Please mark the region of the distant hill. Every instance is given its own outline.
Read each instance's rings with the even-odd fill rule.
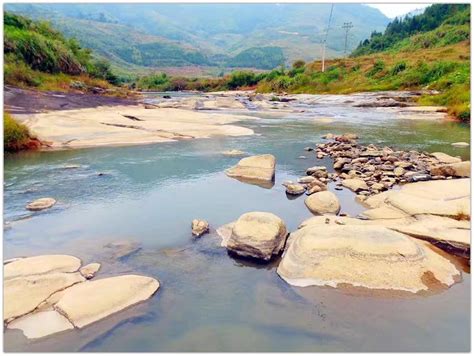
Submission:
[[[275,68],[280,65],[285,63],[285,57],[283,52],[280,47],[255,47],[244,50],[237,55],[233,57],[227,61],[227,67],[251,67],[255,66],[255,62],[259,64],[259,68],[264,69],[271,69]]]
[[[364,55],[388,50],[392,48],[399,48],[407,45],[411,42],[416,43],[425,48],[453,44],[470,38],[470,5],[464,4],[436,4],[429,7],[421,14],[413,16],[405,17],[401,19],[397,18],[388,24],[384,32],[373,31],[369,39],[362,41],[352,54],[354,56]],[[434,30],[438,30],[432,34],[431,38],[422,35],[426,33]]]
[[[258,82],[257,91],[272,92],[284,91],[290,93],[344,93],[385,90],[409,90],[430,89],[438,91],[439,95],[425,95],[418,100],[421,104],[447,106],[450,115],[466,122],[470,121],[470,5],[458,4],[436,4],[427,8],[423,14],[392,21],[383,32],[374,32],[369,39],[362,41],[349,58],[327,60],[325,73],[321,71],[321,61],[315,61],[304,66],[300,65],[286,71],[274,71]]]
[[[42,4],[5,4],[5,9],[34,18],[48,20],[67,36],[75,36],[83,46],[93,49],[97,54],[110,60],[116,65],[127,67],[139,66],[144,67],[194,66],[239,67],[270,69],[284,61],[287,65],[297,59],[311,60],[319,57],[331,6],[330,4],[132,4],[63,4],[46,3]],[[328,38],[327,55],[331,57],[343,55],[345,34],[342,28],[343,22],[352,22],[353,27],[348,37],[348,50],[354,49],[360,41],[369,36],[372,30],[382,31],[390,20],[378,10],[361,4],[335,4],[330,32]],[[262,56],[262,51],[271,57]]]

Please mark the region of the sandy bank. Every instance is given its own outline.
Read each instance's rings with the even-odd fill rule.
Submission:
[[[213,136],[235,136],[252,135],[254,130],[231,124],[244,119],[256,119],[248,116],[226,114],[197,112],[172,108],[146,109],[142,106],[105,106],[101,107],[70,110],[63,110],[27,115],[16,115],[16,117],[29,127],[40,139],[49,143],[50,148],[57,149],[92,147],[116,145],[132,145],[165,142],[184,139],[207,138]]]

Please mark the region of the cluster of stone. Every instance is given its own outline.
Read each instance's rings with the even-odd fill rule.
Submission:
[[[323,167],[313,167],[308,169],[306,173],[318,179],[325,178],[338,182],[336,190],[343,186],[355,192],[362,197],[373,195],[388,189],[397,184],[422,181],[448,179],[470,176],[470,161],[462,162],[460,158],[451,156],[440,152],[431,153],[424,152],[395,150],[389,147],[379,147],[373,144],[365,146],[357,143],[358,136],[354,134],[334,135],[328,134],[322,137],[331,141],[316,145],[315,153],[319,160],[329,155],[334,161],[333,165],[335,173],[327,173]]]

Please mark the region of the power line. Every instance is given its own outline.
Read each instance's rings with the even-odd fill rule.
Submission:
[[[334,4],[331,4],[331,8],[329,17],[328,24],[325,35],[323,43],[322,56],[322,72],[326,71],[325,70],[325,58],[326,44],[330,26],[331,21],[333,12]]]
[[[345,39],[344,50],[344,54],[346,54],[347,50],[347,46],[348,34],[351,28],[353,28],[352,22],[344,22],[344,25],[342,27],[345,31]]]

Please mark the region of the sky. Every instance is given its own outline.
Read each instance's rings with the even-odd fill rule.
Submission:
[[[416,9],[422,9],[432,4],[424,4],[416,3],[412,4],[406,3],[391,4],[366,4],[372,7],[374,7],[378,9],[388,17],[393,18],[399,16],[404,15]]]

